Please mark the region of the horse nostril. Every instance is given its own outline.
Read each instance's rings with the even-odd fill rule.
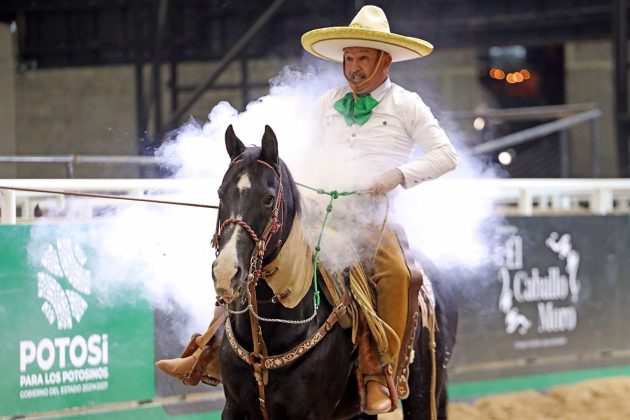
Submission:
[[[231,296],[231,291],[230,291],[225,288],[218,288],[216,291],[216,293],[218,297],[222,297]]]
[[[239,290],[243,284],[241,276],[243,271],[240,267],[237,267],[234,275],[231,280],[230,284],[232,289],[235,291]]]

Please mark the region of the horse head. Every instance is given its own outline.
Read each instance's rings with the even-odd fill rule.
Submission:
[[[298,194],[290,174],[283,162],[279,159],[277,138],[270,127],[266,125],[261,147],[245,147],[230,125],[225,132],[225,143],[231,162],[218,191],[220,200],[216,235],[217,257],[213,263],[212,272],[218,302],[227,303],[238,297],[244,297],[243,293],[248,281],[257,281],[262,266],[277,254],[299,207]]]

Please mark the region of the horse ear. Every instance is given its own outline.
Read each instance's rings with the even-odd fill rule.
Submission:
[[[246,147],[242,142],[236,135],[232,125],[229,125],[225,133],[225,142],[227,151],[231,160],[233,160],[237,157],[243,153]]]
[[[263,136],[262,141],[261,160],[262,160],[273,165],[278,165],[279,161],[278,156],[278,145],[276,136],[274,132],[269,125],[265,125],[265,132]]]

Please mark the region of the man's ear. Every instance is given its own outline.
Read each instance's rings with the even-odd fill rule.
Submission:
[[[262,139],[262,147],[261,152],[260,159],[272,165],[277,166],[279,162],[278,155],[278,145],[276,136],[274,132],[269,125],[265,125],[265,132]]]
[[[236,135],[232,125],[229,125],[225,133],[225,139],[226,149],[231,160],[233,160],[237,157],[243,153],[246,147],[242,142]]]
[[[390,66],[392,62],[392,57],[389,53],[385,52],[384,53],[382,60],[383,69],[386,71],[388,71]]]

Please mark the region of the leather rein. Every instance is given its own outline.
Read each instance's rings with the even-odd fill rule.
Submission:
[[[282,204],[283,190],[281,172],[265,161],[257,160],[256,162],[270,168],[278,178],[280,187],[276,196],[274,206],[262,234],[258,236],[248,223],[241,219],[229,218],[220,223],[217,214],[217,227],[211,244],[218,252],[221,236],[225,228],[232,224],[239,225],[244,229],[255,244],[251,257],[247,280],[247,299],[249,303],[244,311],[232,312],[234,314],[249,312],[253,349],[250,353],[238,343],[233,332],[229,315],[225,323],[226,336],[232,349],[238,357],[253,368],[253,373],[258,386],[259,398],[259,406],[264,419],[268,420],[269,416],[266,405],[265,386],[268,382],[268,370],[284,367],[292,363],[319,343],[338,321],[345,312],[350,302],[349,292],[345,293],[340,304],[335,307],[323,324],[314,334],[287,352],[277,356],[269,356],[259,323],[258,306],[256,291],[257,282],[261,278],[263,261],[267,248],[272,236],[280,230],[284,222],[284,212],[282,216],[282,221],[278,220]],[[232,161],[230,165],[243,161],[238,157]],[[218,304],[228,304],[223,299],[219,299]],[[279,239],[276,244],[276,249],[283,243]]]

